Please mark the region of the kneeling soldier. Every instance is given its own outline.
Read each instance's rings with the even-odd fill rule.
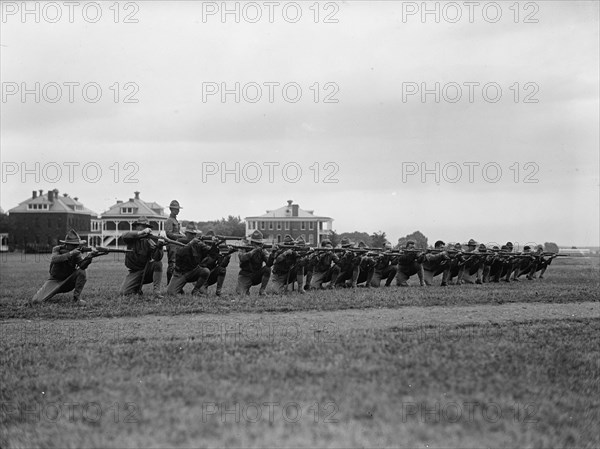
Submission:
[[[371,286],[376,287],[380,287],[381,282],[384,278],[386,280],[385,284],[386,288],[390,286],[397,272],[397,265],[392,263],[395,259],[393,256],[384,252],[375,257],[375,266],[373,276],[371,282]],[[389,243],[385,243],[384,248],[385,251],[391,251],[393,246]]]
[[[338,265],[339,259],[333,250],[333,247],[329,239],[323,239],[321,243],[321,248],[330,250],[332,251],[326,251],[318,252],[312,256],[313,258],[312,262],[313,272],[310,284],[310,289],[322,289],[324,284],[329,283],[328,287],[333,288],[340,271],[340,269]]]
[[[125,266],[130,270],[122,284],[120,293],[124,295],[137,294],[141,295],[143,285],[153,283],[153,293],[157,298],[161,298],[160,291],[162,277],[163,239],[157,239],[157,243],[151,239],[152,228],[149,220],[143,216],[133,223],[135,230],[125,233],[122,238],[128,249],[132,251],[125,256]]]
[[[240,271],[238,277],[238,282],[236,290],[237,294],[244,294],[249,295],[251,286],[260,285],[259,295],[264,295],[271,273],[271,269],[269,265],[269,255],[263,248],[263,236],[261,232],[256,229],[250,237],[250,244],[254,247],[252,250],[239,254]]]
[[[403,254],[401,254],[394,259],[397,264],[397,275],[396,280],[397,286],[401,286],[406,287],[411,276],[417,275],[421,286],[424,286],[423,261],[425,260],[425,256],[420,251],[416,249],[416,242],[413,240],[407,240]]]
[[[281,248],[271,253],[272,267],[272,282],[277,293],[287,293],[288,289],[288,285],[293,285],[296,280],[297,272],[296,266],[301,257],[294,249],[288,247],[294,247],[295,243],[293,239],[290,235],[285,235]],[[303,274],[300,270],[300,287],[299,292],[304,294],[303,283]]]
[[[85,301],[81,300],[80,296],[86,282],[86,269],[91,262],[91,259],[86,260],[82,257],[81,252],[78,248],[85,243],[74,230],[70,230],[67,234],[64,241],[60,240],[61,245],[55,246],[52,251],[52,256],[49,271],[50,277],[32,298],[31,302],[36,303],[46,301],[59,293],[65,293],[73,291],[73,301],[80,305],[86,305]]]
[[[200,264],[206,259],[209,254],[211,247],[203,243],[201,239],[197,236],[199,233],[193,223],[188,223],[184,231],[186,236],[177,241],[187,245],[179,248],[176,254],[175,263],[175,269],[167,288],[167,294],[171,295],[178,294],[184,294],[183,289],[186,284],[193,282],[195,285],[192,291],[192,295],[206,294],[206,288],[205,284],[210,274],[210,270]]]
[[[224,244],[214,245],[210,250],[208,255],[200,264],[201,267],[205,267],[211,271],[206,282],[206,288],[216,283],[216,296],[221,296],[224,282],[231,255],[236,249]],[[214,232],[209,230],[205,236],[214,236]]]

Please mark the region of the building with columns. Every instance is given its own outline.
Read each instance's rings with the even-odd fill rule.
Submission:
[[[322,239],[327,237],[330,233],[332,229],[333,218],[323,216],[315,216],[313,210],[305,210],[300,208],[298,204],[293,204],[293,200],[288,200],[286,205],[274,210],[267,210],[264,215],[245,217],[246,227],[246,235],[250,236],[254,230],[258,230],[262,233],[266,244],[272,244],[282,242],[285,235],[289,233],[295,240],[301,235],[307,243],[312,246],[319,246]]]
[[[120,238],[123,233],[133,230],[133,223],[142,216],[146,216],[156,232],[163,231],[165,222],[168,218],[164,211],[164,207],[154,202],[149,202],[143,201],[140,197],[140,192],[136,191],[133,198],[129,198],[128,201],[118,201],[106,211],[96,218],[91,220],[91,233],[88,240],[90,245],[95,246],[122,246],[124,244]]]

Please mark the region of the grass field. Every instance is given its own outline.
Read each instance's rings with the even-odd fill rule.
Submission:
[[[192,298],[188,295],[160,300],[118,298],[117,291],[126,271],[121,261],[105,258],[90,266],[84,295],[87,307],[73,307],[67,294],[60,303],[25,306],[47,275],[48,261],[13,254],[0,256],[1,371],[0,376],[0,447],[427,447],[599,447],[600,349],[599,265],[597,259],[572,259],[553,263],[543,281],[461,286],[342,290],[293,295],[239,298],[233,295],[237,271],[234,262],[229,269],[224,297]]]

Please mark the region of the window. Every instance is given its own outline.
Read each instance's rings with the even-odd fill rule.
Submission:
[[[280,231],[281,231],[282,227],[281,226],[281,222],[277,222],[277,230]]]
[[[320,221],[319,224],[319,230],[322,231],[323,229],[323,222]]]
[[[301,223],[301,230],[305,230],[306,228],[306,224],[303,220]]]
[[[314,228],[314,222],[309,222],[309,230],[313,230]]]
[[[121,214],[133,214],[133,207],[124,207],[122,208],[121,209]]]
[[[279,233],[277,236],[277,243],[281,243],[281,236]]]
[[[48,210],[48,205],[46,204],[28,204],[28,210]]]
[[[273,230],[273,222],[269,222],[269,230]]]
[[[308,239],[308,243],[312,245],[313,243],[314,245],[314,236],[313,234],[309,234]]]
[[[261,223],[261,230],[265,230],[265,222],[263,221],[259,222]]]
[[[289,230],[290,228],[290,222],[286,221],[285,224],[285,230]]]

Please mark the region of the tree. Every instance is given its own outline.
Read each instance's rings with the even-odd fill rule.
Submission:
[[[371,236],[370,242],[370,246],[376,248],[383,248],[384,246],[387,242],[386,233],[382,231],[377,231],[379,232],[374,232]]]
[[[245,222],[241,220],[240,216],[233,216],[229,215],[226,220],[224,217],[219,220],[205,221],[199,221],[195,222],[197,228],[205,235],[210,229],[217,235],[244,237],[246,230]],[[182,221],[182,226],[187,225],[188,221]]]
[[[334,247],[338,245],[340,242],[341,238],[339,234],[334,230],[331,230],[328,237]]]
[[[557,244],[553,242],[545,242],[544,245],[544,251],[547,252],[557,253],[559,252],[559,248]]]
[[[368,233],[364,232],[355,231],[353,232],[340,234],[340,240],[343,238],[348,238],[351,242],[356,243],[360,241],[364,241],[366,245],[370,240],[370,236]]]
[[[416,231],[404,237],[399,238],[397,248],[401,248],[405,247],[407,240],[414,240],[416,243],[416,247],[421,248],[428,248],[428,240],[426,236],[419,231]]]

